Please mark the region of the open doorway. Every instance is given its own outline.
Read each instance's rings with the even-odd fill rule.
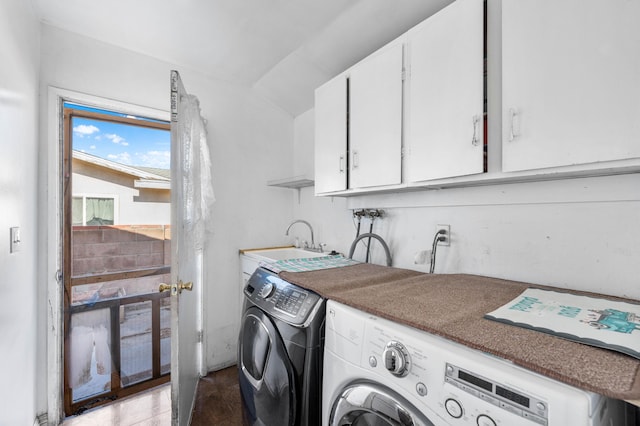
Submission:
[[[168,381],[170,369],[170,304],[167,293],[158,293],[159,283],[170,281],[171,264],[170,189],[170,123],[71,103],[63,103],[62,226],[62,248],[64,339],[64,411],[67,416]]]

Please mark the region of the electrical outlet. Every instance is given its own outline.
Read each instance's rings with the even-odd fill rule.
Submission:
[[[445,239],[439,242],[438,244],[442,246],[450,246],[450,225],[445,225],[440,224],[436,225],[436,233],[440,232],[442,230],[446,231],[442,235]]]

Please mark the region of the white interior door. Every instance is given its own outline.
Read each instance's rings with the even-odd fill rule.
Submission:
[[[197,115],[189,113],[193,108],[194,97],[187,94],[177,71],[171,71],[171,178],[172,186],[171,195],[172,211],[171,228],[172,248],[171,321],[171,375],[172,425],[189,425],[197,386],[200,377],[202,358],[200,341],[202,322],[202,250],[197,248],[196,239],[189,230],[191,220],[188,210],[193,204],[193,197],[189,190],[191,185],[190,178],[192,137],[193,120],[202,120],[196,104]],[[189,282],[192,286],[191,291],[183,291],[182,287],[188,287]]]

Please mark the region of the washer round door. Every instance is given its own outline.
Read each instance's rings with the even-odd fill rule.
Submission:
[[[293,368],[288,357],[282,340],[275,326],[269,317],[262,311],[255,307],[251,307],[244,313],[239,339],[239,378],[245,421],[251,425],[294,425],[296,412],[295,378]]]
[[[358,426],[433,426],[432,422],[428,419],[423,414],[395,392],[381,385],[370,383],[361,383],[346,387],[334,403],[329,423],[332,426],[345,426],[349,425]]]

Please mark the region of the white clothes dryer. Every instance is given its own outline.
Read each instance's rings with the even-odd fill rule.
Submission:
[[[519,367],[509,362],[428,333],[375,316],[329,300],[327,304],[323,383],[322,415],[326,425],[411,426],[469,425],[478,426],[566,426],[570,425],[591,426],[617,426],[633,424],[632,413],[624,402],[578,389]]]

